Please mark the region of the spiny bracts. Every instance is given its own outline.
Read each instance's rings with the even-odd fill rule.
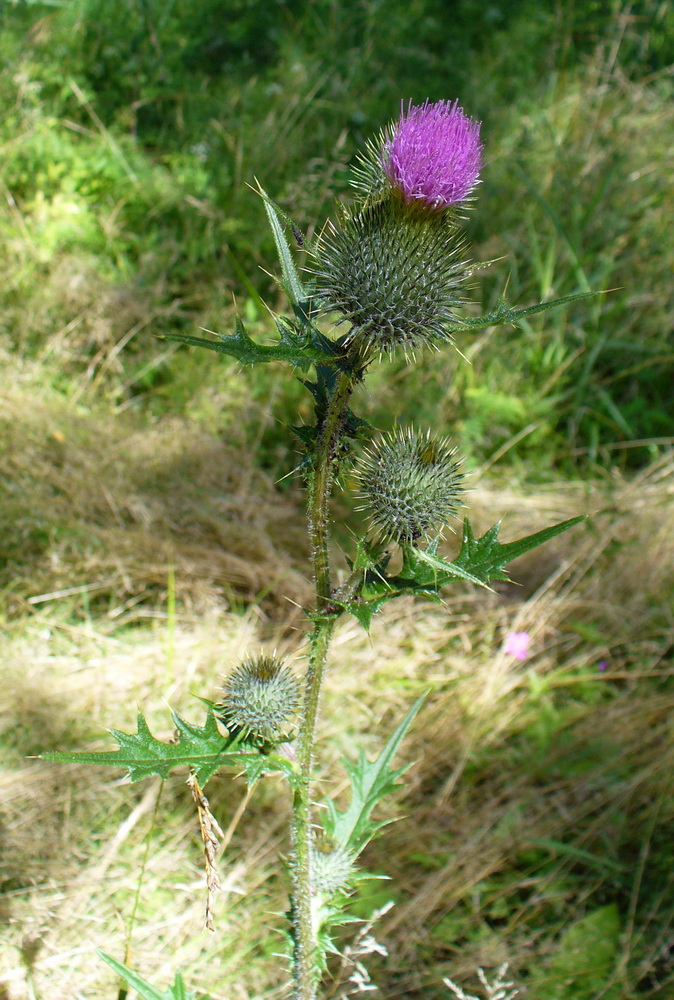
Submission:
[[[288,725],[299,705],[300,695],[299,681],[288,667],[274,655],[261,654],[244,660],[229,676],[225,681],[222,701],[215,708],[229,730],[241,731],[244,735],[270,742],[277,742],[286,738]]]
[[[357,475],[362,505],[360,509],[367,511],[374,526],[384,540],[405,544],[413,543],[445,525],[455,516],[462,503],[464,477],[454,448],[448,439],[409,429],[396,429],[379,440],[368,450],[360,461]]]

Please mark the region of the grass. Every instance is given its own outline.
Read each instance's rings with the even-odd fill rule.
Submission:
[[[393,877],[363,892],[362,912],[389,895],[398,901],[378,935],[390,951],[375,971],[385,996],[444,997],[443,976],[468,984],[476,965],[495,966],[508,958],[516,980],[549,996],[560,975],[572,976],[574,1000],[594,997],[577,971],[578,949],[565,958],[563,933],[581,919],[618,920],[599,978],[621,998],[662,994],[672,980],[666,953],[672,938],[671,882],[672,758],[668,719],[672,709],[672,614],[661,594],[672,592],[672,467],[661,463],[635,481],[541,490],[527,496],[478,484],[472,503],[476,523],[485,525],[494,506],[505,512],[506,534],[588,507],[598,510],[592,524],[547,550],[544,563],[523,561],[513,572],[520,585],[502,585],[496,594],[451,595],[439,610],[407,603],[374,624],[371,640],[349,621],[340,630],[325,700],[322,738],[330,759],[326,779],[339,786],[338,753],[349,752],[358,732],[371,753],[417,693],[431,691],[405,755],[415,763],[399,795],[406,817],[369,848],[368,865]],[[204,902],[196,821],[181,777],[169,781],[154,821],[156,786],[120,787],[115,776],[27,761],[23,755],[56,747],[104,746],[100,734],[107,725],[132,729],[136,704],[141,705],[157,735],[170,732],[165,701],[191,718],[200,714],[189,693],[214,694],[223,672],[261,638],[294,656],[302,643],[286,619],[274,624],[253,604],[245,614],[179,615],[140,629],[102,615],[78,616],[63,601],[7,625],[2,651],[5,691],[5,901],[9,922],[0,978],[10,997],[22,996],[30,976],[37,997],[109,996],[113,981],[94,956],[95,944],[121,957],[140,879],[140,913],[131,933],[134,963],[157,984],[180,966],[193,986],[213,990],[214,997],[277,997],[280,984],[272,955],[281,945],[274,932],[287,890],[274,854],[285,851],[286,800],[266,784],[257,790],[220,863],[226,890],[217,903],[218,938],[200,932]],[[243,797],[242,787],[222,779],[209,788],[212,808],[225,829]],[[509,630],[529,630],[533,640],[531,658],[522,664],[501,652]],[[145,834],[153,826],[152,840],[144,873]],[[592,983],[593,962],[582,952],[587,978]]]
[[[295,600],[306,598],[307,586],[299,568],[306,550],[300,526],[287,521],[292,505],[277,495],[269,478],[255,467],[242,465],[233,439],[229,445],[181,417],[152,423],[131,412],[108,421],[108,405],[87,406],[35,381],[44,377],[44,365],[27,364],[3,377],[0,509],[6,529],[0,571],[5,605],[11,614],[52,606],[60,599],[73,600],[77,609],[86,595],[89,611],[104,611],[111,622],[136,620],[166,598],[167,566],[174,565],[178,579],[177,594],[182,605],[200,611],[229,602]]]
[[[267,336],[266,302],[281,306],[267,274],[274,251],[250,184],[255,174],[311,234],[348,190],[348,168],[360,143],[395,113],[400,97],[452,97],[483,121],[489,161],[469,228],[476,260],[495,262],[477,273],[472,308],[490,308],[505,286],[517,305],[589,287],[609,292],[517,331],[489,330],[453,352],[374,369],[358,405],[376,427],[411,419],[454,434],[472,472],[471,517],[481,529],[503,515],[505,539],[585,511],[590,521],[514,567],[515,584],[484,593],[450,593],[441,608],[402,602],[376,621],[368,639],[352,621],[341,624],[325,698],[322,729],[326,784],[344,787],[339,761],[360,734],[372,754],[420,692],[430,692],[405,752],[412,765],[399,792],[401,820],[370,846],[366,864],[393,877],[362,888],[361,915],[395,897],[378,935],[389,951],[371,964],[384,997],[446,998],[446,976],[474,993],[475,967],[511,963],[512,976],[536,1000],[626,1000],[674,995],[672,880],[672,671],[674,574],[671,253],[672,16],[666,6],[521,2],[488,10],[470,0],[450,6],[425,0],[347,6],[331,0],[254,10],[243,3],[137,4],[118,19],[114,5],[76,0],[2,8],[0,259],[6,279],[0,294],[0,639],[3,853],[0,910],[8,925],[0,946],[1,1000],[103,1000],[118,988],[94,947],[122,958],[129,938],[133,965],[162,989],[180,967],[191,987],[213,991],[214,1000],[275,1000],[283,990],[275,954],[288,885],[275,856],[286,851],[287,803],[273,779],[257,788],[241,819],[242,784],[219,779],[207,788],[214,813],[231,836],[220,864],[225,888],[217,903],[217,938],[201,931],[205,901],[196,815],[180,774],[165,785],[121,786],[116,775],[43,764],[30,756],[43,750],[107,746],[106,728],[131,728],[140,705],[158,736],[171,733],[166,704],[197,719],[196,694],[213,697],[224,672],[258,642],[299,657],[308,587],[300,492],[287,426],[309,417],[302,389],[275,369],[251,373],[160,342],[156,333],[232,328],[233,294],[253,336]],[[522,664],[502,652],[506,633],[527,630],[533,653]]]
[[[155,415],[186,412],[216,423],[223,408],[204,396],[220,382],[210,363],[160,347],[150,333],[232,328],[232,293],[261,332],[266,319],[259,295],[275,306],[278,296],[265,273],[274,253],[259,201],[249,189],[255,175],[310,234],[322,225],[336,195],[348,196],[348,168],[359,146],[391,116],[404,92],[418,99],[460,93],[467,109],[482,119],[488,154],[479,203],[469,223],[476,261],[495,261],[477,276],[472,296],[487,310],[504,290],[518,305],[589,288],[609,294],[550,315],[520,331],[491,331],[461,346],[471,368],[446,355],[432,366],[377,381],[371,408],[379,423],[397,409],[398,379],[405,379],[409,416],[431,421],[458,436],[464,449],[481,462],[497,453],[543,478],[611,464],[626,469],[648,465],[674,438],[669,400],[672,372],[669,227],[672,206],[667,167],[671,155],[672,89],[665,56],[674,33],[667,14],[606,4],[592,14],[581,6],[520,3],[486,35],[477,30],[472,0],[462,0],[457,13],[465,39],[443,29],[446,13],[428,0],[418,0],[420,35],[402,50],[410,9],[396,0],[382,22],[376,1],[350,17],[340,4],[322,0],[277,23],[275,11],[261,25],[236,5],[230,54],[219,72],[207,39],[220,7],[213,1],[201,20],[171,7],[149,26],[134,7],[135,27],[104,15],[94,0],[74,0],[60,9],[16,8],[5,37],[6,67],[0,78],[3,208],[0,213],[7,281],[2,295],[4,338],[12,350],[53,355],[67,392],[72,379],[88,382],[79,389]],[[275,414],[291,422],[298,393],[280,389]],[[278,464],[278,434],[269,426],[261,441],[266,462]],[[267,397],[274,386],[257,372],[247,390]],[[265,55],[250,45],[255,32],[271,44]],[[391,65],[391,74],[374,73],[377,58]],[[350,53],[334,64],[332,52]]]

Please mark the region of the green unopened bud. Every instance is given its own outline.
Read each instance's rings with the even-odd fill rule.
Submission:
[[[222,702],[217,707],[217,711],[229,730],[241,730],[244,734],[268,741],[275,742],[285,738],[289,721],[298,708],[300,697],[299,681],[287,666],[274,656],[261,655],[246,659],[232,672],[225,682]]]
[[[458,234],[450,212],[433,212],[423,205],[407,203],[398,192],[390,190],[355,214],[344,216],[341,226],[325,231],[316,247],[316,290],[325,312],[338,312],[353,327],[345,342],[365,355],[391,353],[399,346],[406,354],[422,346],[432,346],[452,340],[448,327],[457,321],[453,310],[464,301],[456,292],[470,272],[461,257],[465,248],[464,240]]]
[[[455,516],[462,502],[464,476],[449,439],[416,432],[411,429],[398,429],[384,436],[369,449],[361,460],[358,476],[361,497],[364,502],[360,509],[367,510],[373,523],[384,539],[402,544],[411,543],[448,523]]]
[[[312,880],[315,890],[326,895],[331,895],[348,889],[353,877],[355,868],[353,855],[341,845],[336,846],[319,834],[315,838],[312,847]]]

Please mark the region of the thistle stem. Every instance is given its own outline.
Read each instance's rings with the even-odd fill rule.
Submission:
[[[348,402],[354,386],[354,377],[349,373],[340,373],[336,381],[331,399],[317,437],[308,503],[308,517],[316,593],[316,610],[319,614],[330,603],[332,595],[329,554],[329,517],[328,508],[333,484],[337,442],[341,431]]]
[[[316,938],[313,916],[313,897],[311,863],[311,780],[316,726],[321,686],[330,642],[334,631],[337,616],[331,608],[332,589],[329,554],[329,502],[332,489],[337,446],[354,380],[351,374],[341,373],[338,377],[317,437],[308,500],[308,516],[316,594],[315,624],[310,637],[310,654],[305,686],[303,713],[298,742],[298,763],[301,779],[294,796],[292,826],[294,854],[293,879],[293,914],[295,925],[295,945],[294,968],[295,1000],[315,1000],[318,979],[315,960]]]

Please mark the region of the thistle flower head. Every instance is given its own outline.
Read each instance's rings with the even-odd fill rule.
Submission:
[[[374,525],[384,539],[402,544],[411,543],[448,523],[456,514],[462,503],[463,483],[464,477],[454,449],[448,439],[412,430],[397,429],[382,437],[361,459],[358,477],[362,508],[367,510]]]
[[[457,102],[441,101],[432,104],[427,100],[422,106],[413,106],[409,103],[407,111],[403,110],[391,138],[384,143],[381,155],[384,172],[392,185],[400,191],[406,202],[420,201],[432,209],[441,209],[465,199],[477,183],[481,167],[482,147],[480,140],[480,124],[466,115]]]
[[[288,722],[299,705],[299,682],[288,667],[273,655],[258,655],[244,660],[225,680],[222,702],[215,708],[229,729],[238,729],[253,737],[273,742],[285,737]]]

